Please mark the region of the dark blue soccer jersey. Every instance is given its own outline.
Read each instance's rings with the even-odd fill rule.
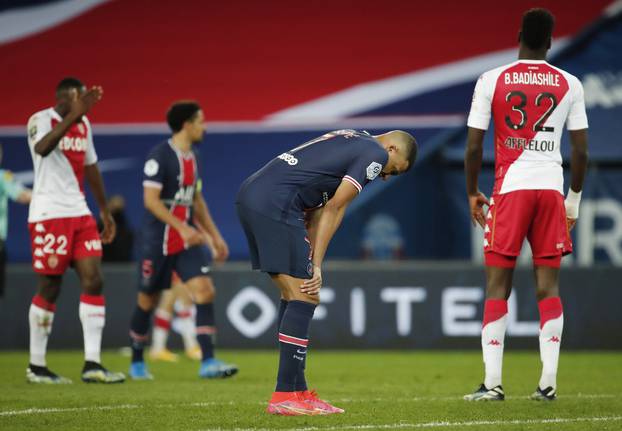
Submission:
[[[155,146],[150,152],[144,165],[143,186],[161,189],[160,198],[174,216],[190,224],[192,223],[192,212],[194,195],[200,182],[198,171],[197,155],[194,149],[187,153],[183,153],[168,141]],[[159,220],[150,211],[146,211],[142,227],[143,247],[148,251],[158,249],[161,254],[168,255],[176,254],[185,249],[185,244],[177,231]]]
[[[330,132],[278,156],[246,180],[238,193],[237,202],[246,207],[276,220],[295,225],[304,225],[303,211],[323,206],[331,198],[342,181],[349,181],[360,192],[365,185],[377,177],[388,161],[388,153],[368,132],[353,130],[339,130]]]

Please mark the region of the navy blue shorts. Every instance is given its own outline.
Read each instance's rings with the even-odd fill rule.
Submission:
[[[311,251],[311,245],[307,237],[307,233],[304,227],[295,226],[277,221],[237,203],[237,212],[248,242],[253,269],[258,269],[266,273],[287,274],[297,278],[306,279],[311,278],[313,271]]]
[[[197,276],[208,276],[210,272],[209,261],[209,252],[205,246],[193,246],[176,254],[166,256],[161,253],[161,246],[158,251],[153,253],[145,252],[140,262],[140,277],[139,290],[145,293],[153,293],[170,288],[171,284],[173,271],[177,272],[181,280],[185,282]]]

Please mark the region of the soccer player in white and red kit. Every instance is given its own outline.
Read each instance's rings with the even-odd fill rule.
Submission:
[[[518,61],[489,71],[481,75],[476,85],[469,117],[465,166],[467,190],[472,220],[484,229],[484,248],[487,282],[481,341],[485,366],[485,381],[475,393],[464,396],[468,400],[504,400],[504,394],[501,383],[504,341],[507,319],[507,300],[511,292],[513,271],[524,240],[528,240],[532,248],[540,322],[540,354],[543,367],[538,387],[531,398],[537,400],[554,400],[556,396],[556,378],[563,323],[563,313],[558,281],[561,257],[573,251],[569,232],[576,220],[587,163],[587,119],[582,85],[576,77],[545,62],[546,54],[551,45],[554,18],[548,10],[532,9],[524,14],[519,35],[520,48]],[[481,166],[483,137],[492,116],[494,122],[495,182],[490,202],[478,189],[478,177]],[[572,149],[571,162],[571,182],[567,197],[564,203],[562,158],[560,152],[561,136],[564,123],[569,131]],[[483,211],[484,204],[489,206],[487,213]]]
[[[28,141],[34,166],[34,182],[28,220],[32,244],[32,266],[38,277],[37,293],[33,298],[29,313],[30,335],[30,361],[27,371],[27,380],[32,383],[71,383],[69,379],[57,375],[47,369],[45,355],[63,275],[70,265],[76,270],[82,287],[79,309],[84,338],[85,361],[81,378],[86,382],[116,383],[124,381],[124,374],[107,371],[101,364],[100,354],[102,333],[105,322],[105,303],[102,291],[101,258],[102,252],[101,241],[108,244],[115,236],[115,224],[107,208],[104,188],[93,143],[91,126],[85,115],[93,105],[101,99],[103,92],[102,87],[94,87],[87,91],[83,83],[74,78],[64,78],[56,87],[56,106],[35,113],[28,121]],[[85,176],[100,209],[104,228],[100,239],[96,223],[86,203],[83,184]]]

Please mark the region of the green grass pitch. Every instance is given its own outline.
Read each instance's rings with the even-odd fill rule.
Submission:
[[[198,364],[184,359],[177,364],[153,363],[150,367],[157,380],[150,382],[129,382],[119,385],[89,385],[78,381],[83,355],[78,351],[51,352],[48,357],[49,368],[73,379],[75,384],[64,386],[33,385],[25,383],[26,352],[0,353],[0,430],[40,429],[79,430],[231,430],[289,429],[298,431],[398,429],[483,430],[622,430],[622,352],[562,352],[558,385],[559,399],[552,403],[540,403],[528,400],[527,396],[534,390],[539,376],[540,364],[537,352],[507,352],[504,364],[504,388],[508,397],[504,403],[467,403],[460,398],[463,394],[475,389],[482,377],[482,365],[480,352],[310,351],[307,374],[310,386],[317,389],[320,396],[347,410],[344,415],[304,417],[274,417],[264,413],[266,402],[273,388],[278,355],[276,351],[222,351],[219,357],[239,364],[241,371],[234,379],[201,381],[197,376]],[[111,369],[126,371],[129,359],[114,352],[105,352],[103,363]]]

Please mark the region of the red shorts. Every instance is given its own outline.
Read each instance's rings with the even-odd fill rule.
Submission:
[[[533,254],[534,264],[559,267],[561,256],[572,253],[572,244],[567,225],[563,195],[554,190],[519,190],[508,193],[494,195],[491,199],[491,205],[487,213],[484,240],[484,249],[486,265],[495,266],[513,267],[520,253],[525,237],[529,241]]]
[[[102,257],[102,247],[95,219],[90,215],[84,216],[52,219],[28,224],[31,238],[32,262],[33,268],[36,273],[48,275],[62,275],[74,260],[90,257]]]

